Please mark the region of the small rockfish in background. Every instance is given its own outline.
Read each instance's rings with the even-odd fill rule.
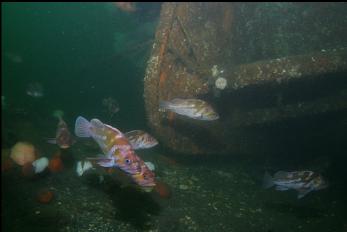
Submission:
[[[4,54],[7,59],[14,63],[18,63],[18,64],[23,62],[23,58],[20,54],[11,52],[5,52]]]
[[[1,97],[2,103],[1,101],[2,110],[6,109],[7,106],[6,97],[2,95]]]
[[[150,148],[157,145],[158,143],[158,141],[153,137],[149,134],[144,131],[140,130],[132,130],[134,131],[130,131],[124,134],[127,138],[131,145],[134,150],[141,149],[145,149]]]
[[[118,130],[118,129],[103,123],[97,119],[92,119],[91,122],[80,116],[76,119],[75,128],[75,134],[79,137],[92,137],[97,143],[104,154],[100,157],[92,158],[88,160],[95,160],[98,165],[103,167],[119,169],[128,174],[136,184],[146,191],[151,191],[155,185],[155,175],[144,162],[140,157],[136,155],[130,143],[123,133]]]
[[[310,192],[322,189],[328,187],[328,185],[321,175],[312,171],[295,171],[293,172],[277,171],[272,178],[269,173],[265,173],[263,181],[263,188],[270,188],[275,185],[276,190],[285,191],[290,189],[294,189],[298,191],[298,199],[303,197]]]
[[[160,101],[159,106],[161,110],[169,110],[178,114],[186,116],[194,119],[201,120],[216,120],[220,117],[219,116],[211,106],[206,102],[202,100],[198,99],[184,99],[176,98],[169,101]]]
[[[43,92],[43,87],[40,83],[36,82],[32,83],[30,83],[27,87],[26,91],[27,95],[28,95],[35,98],[43,97],[44,93]]]
[[[62,118],[63,114],[63,112],[59,110],[55,110],[57,111],[54,111],[53,116],[57,117],[59,121],[57,126],[56,137],[54,138],[48,139],[47,142],[53,144],[57,144],[60,148],[65,149],[69,148],[72,145],[76,142],[69,130],[66,123]]]
[[[104,108],[105,106],[106,111],[109,116],[109,118],[111,118],[118,112],[119,112],[120,109],[119,104],[114,98],[108,97],[109,98],[105,98],[102,100],[102,104]]]
[[[136,5],[135,2],[114,2],[115,5],[121,10],[125,12],[134,12],[138,9],[136,9]]]

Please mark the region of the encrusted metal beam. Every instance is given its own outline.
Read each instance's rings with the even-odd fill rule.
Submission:
[[[230,116],[230,120],[228,122],[228,128],[233,127],[239,127],[272,122],[308,115],[312,115],[329,112],[342,110],[347,109],[347,90],[342,90],[337,94],[332,96],[316,99],[315,101],[309,102],[306,101],[293,104],[286,105],[263,109],[259,109],[251,111],[246,112],[242,111],[237,111]]]
[[[293,79],[301,79],[337,72],[343,72],[347,71],[347,48],[342,48],[340,49],[332,49],[334,50],[316,52],[311,54],[292,56],[269,60],[255,62],[253,63],[240,65],[233,68],[230,75],[226,77],[228,84],[228,88],[235,90],[243,88],[252,85],[258,85],[272,82],[279,83],[279,84]]]

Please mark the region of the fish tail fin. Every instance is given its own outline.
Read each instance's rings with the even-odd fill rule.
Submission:
[[[91,133],[90,129],[91,125],[90,122],[83,117],[81,116],[80,116],[76,119],[75,126],[75,133],[77,137],[91,137]]]
[[[56,110],[53,112],[53,116],[59,119],[60,120],[62,120],[62,118],[64,114],[65,113],[61,110]]]
[[[163,111],[165,111],[165,109],[170,109],[170,102],[168,101],[162,101],[162,99],[159,103],[159,109]]]
[[[263,188],[267,189],[268,188],[272,188],[270,187],[274,186],[273,178],[271,176],[268,172],[265,172],[263,179],[263,185],[262,183]]]

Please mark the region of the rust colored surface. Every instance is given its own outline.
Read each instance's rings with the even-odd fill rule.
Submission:
[[[218,35],[230,30],[231,26],[232,9],[229,3],[163,3],[161,12],[160,21],[158,26],[151,56],[146,70],[144,96],[149,124],[152,128],[157,136],[169,147],[180,152],[191,151],[194,153],[204,153],[204,150],[193,143],[189,135],[181,134],[175,127],[175,114],[167,114],[158,111],[159,101],[164,100],[171,99],[175,97],[194,97],[208,93],[209,88],[206,82],[200,78],[203,67],[207,67],[207,63],[214,62],[221,58],[220,54],[223,52],[220,46],[220,39]],[[224,4],[227,11],[221,15],[219,12]],[[202,17],[204,15],[215,15],[218,19]],[[220,28],[218,25],[224,25]],[[228,39],[224,39],[225,43]]]
[[[282,90],[286,93],[286,84],[292,80],[300,81],[320,79],[324,74],[347,72],[347,54],[346,49],[336,49],[274,59],[257,61],[252,63],[232,65],[237,57],[232,57],[234,24],[238,21],[235,17],[235,6],[231,3],[163,3],[151,55],[148,63],[144,80],[144,97],[148,122],[154,134],[164,146],[176,152],[188,154],[209,154],[239,152],[257,146],[250,146],[249,141],[260,144],[255,135],[249,132],[248,127],[255,125],[308,115],[318,114],[347,108],[346,89],[332,94],[318,97],[314,100],[283,104],[275,104],[264,107],[249,107],[242,105],[244,99],[240,99],[241,105],[229,104],[227,100],[217,108],[221,111],[221,120],[207,122],[188,119],[173,113],[159,111],[159,100],[169,100],[176,97],[183,98],[202,98],[208,101],[213,105],[218,103],[218,90],[215,86],[215,80],[221,76],[227,80],[228,96],[231,102],[246,89],[256,86],[260,89],[269,84],[273,84],[278,87],[280,95]],[[213,74],[214,66],[217,71]]]

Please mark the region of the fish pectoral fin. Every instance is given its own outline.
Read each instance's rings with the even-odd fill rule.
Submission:
[[[288,187],[284,186],[276,186],[276,190],[281,191],[285,191],[289,189]]]
[[[57,142],[56,138],[49,138],[45,140],[47,141],[47,143],[53,144],[57,144]]]
[[[302,189],[298,189],[297,192],[298,190],[298,194],[297,198],[300,199],[302,198],[307,194],[313,190],[310,188],[304,188]]]
[[[87,158],[87,160],[92,160],[94,161],[99,165],[103,167],[111,167],[115,166],[115,164],[114,159],[105,157],[97,157],[93,158]]]

